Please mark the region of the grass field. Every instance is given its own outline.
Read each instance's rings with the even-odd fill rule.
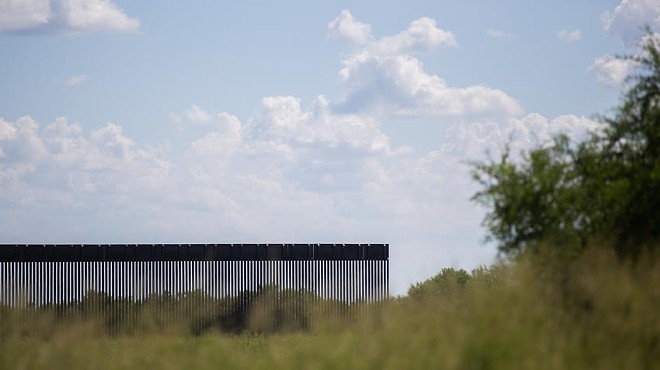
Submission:
[[[351,328],[332,325],[317,325],[306,331],[265,335],[253,332],[231,335],[211,331],[201,336],[170,334],[119,335],[113,338],[98,332],[93,324],[72,323],[51,328],[42,335],[26,336],[11,330],[11,316],[3,316],[3,335],[0,340],[0,367],[8,369],[263,369],[297,368],[306,369],[655,369],[660,367],[660,269],[657,263],[638,264],[634,268],[618,262],[612,257],[597,253],[587,253],[581,260],[557,272],[531,268],[526,261],[475,270],[470,275],[444,269],[438,276],[412,288],[408,296],[390,300],[382,309],[380,324],[371,316]]]

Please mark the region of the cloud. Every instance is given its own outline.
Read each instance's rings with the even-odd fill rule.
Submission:
[[[79,85],[85,82],[89,79],[87,75],[76,75],[78,76],[73,76],[69,78],[65,81],[65,85],[70,86],[74,86]]]
[[[47,25],[50,21],[50,5],[48,0],[30,0],[16,1],[8,0],[0,2],[0,31],[16,31],[34,28],[41,28]]]
[[[624,84],[626,79],[635,68],[636,68],[637,64],[634,60],[618,58],[618,57],[607,55],[596,58],[587,71],[591,71],[595,72],[597,80],[606,85],[614,87],[620,87]]]
[[[61,18],[71,30],[78,31],[97,30],[120,31],[130,31],[139,28],[139,21],[126,15],[122,9],[115,5],[112,1],[106,0],[67,0],[59,2],[59,13]]]
[[[558,31],[556,35],[558,39],[569,43],[573,43],[579,41],[582,37],[580,29],[576,29],[572,31],[570,31],[562,29]]]
[[[208,123],[211,119],[211,115],[202,109],[197,105],[194,104],[184,113],[189,122],[196,123]]]
[[[521,114],[522,109],[517,101],[500,90],[481,85],[456,88],[448,86],[443,79],[436,75],[428,74],[419,60],[411,56],[401,55],[384,57],[367,53],[362,53],[348,57],[343,60],[344,66],[339,73],[340,80],[346,92],[344,100],[335,105],[335,110],[342,112],[368,112],[382,116],[431,116],[450,117],[473,116],[509,116]]]
[[[637,50],[628,58],[609,55],[602,56],[595,59],[592,64],[588,67],[587,71],[596,73],[596,77],[599,82],[614,87],[621,87],[626,83],[626,78],[633,74],[634,70],[639,67],[639,58],[648,58],[649,56],[646,47],[649,43],[660,40],[660,35],[658,32],[643,36],[637,43]]]
[[[394,36],[387,36],[377,40],[370,45],[368,49],[371,53],[379,55],[394,55],[425,52],[430,51],[440,46],[454,47],[458,46],[457,42],[452,32],[438,28],[435,20],[427,17],[422,17],[412,22],[407,29]]]
[[[499,29],[492,28],[488,28],[487,33],[488,36],[495,38],[504,38],[513,37],[513,34],[507,32]]]
[[[126,15],[124,11],[110,0],[35,0],[15,1],[9,0],[0,3],[0,32],[77,32],[100,31],[125,32],[139,29],[139,21]]]
[[[523,117],[494,121],[478,121],[465,124],[454,124],[447,132],[447,143],[452,145],[444,147],[450,147],[459,157],[471,159],[484,159],[488,155],[496,157],[501,153],[503,148],[508,144],[512,155],[516,156],[522,152],[538,147],[545,147],[552,144],[554,138],[561,134],[565,134],[574,142],[579,142],[586,139],[590,134],[602,130],[603,124],[584,116],[562,115],[549,119],[537,113],[531,113]]]
[[[622,0],[613,11],[607,11],[601,14],[601,21],[606,32],[621,39],[625,46],[634,47],[644,33],[643,27],[648,26],[655,32],[660,32],[660,3],[655,0]]]
[[[69,122],[64,118],[59,118],[42,129],[31,117],[25,116],[13,122],[0,120],[0,131],[4,133],[0,139],[0,147],[4,155],[3,165],[0,171],[0,202],[7,205],[25,207],[77,207],[83,205],[91,208],[98,202],[110,201],[115,208],[128,193],[132,197],[140,197],[139,187],[154,186],[155,175],[159,170],[158,160],[155,151],[147,148],[138,148],[132,139],[123,134],[122,127],[111,123],[86,135],[79,124]]]
[[[391,55],[431,51],[439,46],[445,46],[456,47],[457,43],[454,36],[451,32],[438,28],[435,20],[427,17],[420,18],[412,22],[407,29],[394,36],[387,36],[374,41],[371,31],[371,25],[357,21],[348,10],[343,10],[340,15],[327,25],[327,35],[331,38],[340,39],[361,46],[366,46],[371,53],[382,55]]]
[[[312,111],[304,111],[298,98],[290,96],[271,96],[263,98],[261,108],[257,115],[251,118],[246,126],[249,137],[271,143],[308,146],[313,145],[329,146],[331,148],[343,147],[346,151],[354,154],[361,153],[381,152],[386,153],[390,152],[389,139],[382,133],[376,120],[372,117],[366,115],[350,114],[336,114],[331,112],[328,101],[322,96],[317,98]]]
[[[368,43],[372,39],[371,32],[371,25],[356,21],[348,10],[342,10],[339,16],[327,24],[327,35],[332,38],[340,39],[360,45]]]
[[[178,129],[183,129],[184,123],[200,124],[206,124],[216,122],[216,118],[210,113],[206,111],[197,104],[192,104],[189,108],[181,112],[172,112],[168,113],[168,117],[171,122],[177,125]]]
[[[522,114],[522,108],[517,101],[500,90],[481,85],[456,88],[448,86],[441,77],[426,72],[420,60],[410,54],[430,51],[441,46],[453,47],[458,45],[453,33],[438,28],[435,21],[429,18],[421,18],[412,22],[407,29],[393,36],[389,36],[374,40],[343,56],[342,61],[343,67],[338,74],[345,91],[344,99],[332,105],[333,111],[343,113],[366,113],[384,116],[494,117],[513,116]]]

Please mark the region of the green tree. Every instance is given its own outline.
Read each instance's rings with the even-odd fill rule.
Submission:
[[[443,268],[438,274],[431,278],[422,282],[419,282],[411,286],[408,291],[408,296],[417,299],[423,299],[443,297],[445,298],[461,293],[469,282],[471,277],[466,271],[462,269],[456,270],[452,268]]]
[[[523,154],[520,161],[511,160],[508,149],[497,161],[475,163],[473,175],[483,188],[472,198],[490,208],[483,223],[489,229],[489,238],[497,242],[500,253],[510,257],[545,246],[564,256],[575,256],[588,244],[596,239],[607,240],[621,258],[638,257],[643,250],[657,246],[660,239],[660,40],[657,35],[648,34],[642,42],[641,53],[625,58],[636,64],[636,72],[629,77],[622,101],[611,116],[601,118],[606,127],[581,143],[573,143],[565,136],[557,137],[551,147],[535,149]]]

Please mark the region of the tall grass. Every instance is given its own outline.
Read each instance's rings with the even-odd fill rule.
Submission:
[[[254,369],[298,368],[305,369],[573,369],[660,369],[660,263],[640,262],[634,266],[619,262],[612,256],[599,252],[591,252],[558,270],[540,268],[531,260],[479,269],[469,273],[445,269],[435,278],[411,288],[409,295],[391,300],[381,308],[379,321],[371,314],[349,327],[336,323],[313,325],[308,330],[260,335],[258,329],[231,335],[211,330],[198,337],[176,333],[108,336],[82,321],[59,326],[47,335],[3,335],[0,340],[0,367],[10,369],[151,369],[215,369],[219,368]],[[5,316],[1,326],[8,327]]]

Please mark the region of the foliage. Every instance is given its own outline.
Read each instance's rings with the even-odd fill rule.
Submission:
[[[581,305],[561,306],[561,293],[553,283],[540,279],[532,264],[524,256],[516,263],[478,269],[469,273],[449,269],[441,272],[434,278],[418,285],[425,287],[454,286],[448,289],[424,289],[416,294],[387,302],[382,306],[382,320],[378,326],[370,325],[368,315],[349,329],[277,333],[268,335],[251,333],[229,334],[213,331],[195,337],[187,333],[144,334],[111,336],[80,324],[60,327],[48,337],[0,336],[0,369],[180,369],[430,369],[592,369],[660,369],[660,320],[657,315],[660,298],[660,263],[644,262],[633,268],[621,263],[602,247],[594,246],[569,265],[575,277],[567,288]],[[0,326],[8,325],[11,320],[1,320]]]
[[[435,295],[449,295],[456,294],[463,290],[467,284],[471,276],[463,269],[457,270],[450,268],[443,268],[440,273],[428,280],[417,283],[409,288],[408,292],[408,296],[414,299],[420,299]]]
[[[254,291],[242,291],[233,296],[218,298],[199,290],[176,294],[166,292],[154,294],[141,298],[113,297],[101,292],[90,290],[79,300],[67,303],[38,305],[30,304],[25,307],[10,307],[0,302],[0,340],[4,337],[19,333],[25,337],[48,337],[62,328],[73,326],[87,327],[91,330],[114,337],[151,334],[202,335],[212,332],[235,334],[243,333],[266,334],[311,331],[315,316],[324,315],[333,326],[341,327],[350,325],[362,312],[370,309],[366,303],[356,302],[350,305],[333,299],[323,299],[307,291],[280,288],[274,285],[269,285]]]
[[[622,98],[622,102],[611,117],[602,118],[606,127],[581,143],[573,143],[565,136],[556,137],[553,146],[535,149],[523,154],[520,161],[513,161],[508,150],[496,161],[475,164],[473,176],[484,187],[473,198],[490,209],[484,221],[492,239],[498,242],[499,251],[506,256],[515,256],[525,251],[539,249],[541,244],[552,247],[555,257],[575,258],[590,242],[599,239],[612,239],[614,248],[619,257],[636,259],[644,249],[657,244],[660,239],[660,37],[649,34],[644,40],[642,53],[629,58],[637,64],[637,73],[629,77],[628,88]]]
[[[482,266],[468,273],[463,269],[444,268],[436,275],[429,279],[412,285],[408,291],[408,299],[419,301],[440,299],[455,298],[465,294],[472,285],[478,285],[489,286],[497,283],[502,266],[492,266],[488,267]]]

